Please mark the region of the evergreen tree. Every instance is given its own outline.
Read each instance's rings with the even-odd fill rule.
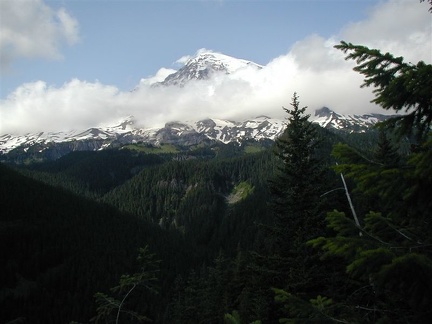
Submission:
[[[316,236],[322,228],[323,220],[319,216],[320,195],[324,192],[322,184],[324,173],[324,167],[315,154],[319,143],[316,128],[309,120],[309,115],[305,114],[306,107],[300,107],[297,94],[294,93],[291,105],[293,109],[283,108],[288,114],[287,126],[283,135],[276,140],[276,154],[281,163],[275,178],[270,181],[270,185],[274,199],[276,247],[276,253],[283,254],[290,250],[297,249],[306,241]]]
[[[391,217],[382,215],[381,213],[371,212],[366,215],[360,228],[342,212],[329,212],[327,218],[329,226],[336,232],[335,236],[326,238],[322,237],[311,241],[314,246],[321,246],[326,253],[324,257],[342,257],[347,261],[346,270],[348,275],[346,279],[356,283],[347,291],[344,300],[337,300],[324,310],[326,314],[334,308],[340,308],[339,318],[353,322],[427,323],[432,319],[432,313],[430,306],[432,299],[432,261],[428,247],[430,243],[427,237],[419,237],[418,233],[396,221]]]
[[[336,48],[348,54],[346,60],[351,59],[357,61],[357,66],[353,69],[366,77],[362,86],[374,86],[375,97],[372,101],[387,110],[391,109],[397,112],[405,112],[408,114],[392,118],[385,124],[391,128],[396,128],[400,135],[406,135],[415,134],[419,140],[424,140],[429,132],[432,121],[432,65],[419,60],[416,65],[404,62],[402,57],[395,57],[389,53],[382,54],[378,49],[370,49],[364,46],[356,45],[342,41]]]
[[[265,301],[269,297],[273,300],[267,307],[267,313],[262,311],[260,319],[264,322],[273,322],[280,317],[278,306],[274,304],[274,292],[269,288],[278,287],[291,292],[300,293],[307,296],[314,296],[316,292],[321,290],[324,279],[323,275],[326,271],[319,271],[319,253],[304,244],[309,240],[325,232],[324,215],[319,212],[321,204],[324,199],[321,195],[326,191],[324,184],[326,176],[324,172],[325,162],[319,154],[321,145],[316,127],[309,120],[309,115],[305,114],[306,107],[301,107],[296,93],[294,93],[291,104],[292,109],[284,108],[288,115],[286,131],[276,142],[276,147],[275,151],[280,163],[275,177],[270,180],[270,187],[273,197],[272,205],[275,213],[275,221],[273,226],[266,227],[270,238],[270,246],[254,254],[254,261],[251,267],[259,278],[256,290],[260,292],[260,297],[255,295],[255,300]]]
[[[159,271],[159,266],[160,260],[155,260],[155,254],[149,252],[148,246],[139,249],[139,254],[137,259],[140,264],[140,271],[132,275],[122,275],[119,281],[119,285],[110,290],[119,294],[119,299],[107,295],[99,292],[94,295],[97,305],[97,315],[90,320],[98,323],[102,320],[106,322],[110,322],[109,318],[115,318],[115,322],[116,324],[120,323],[120,318],[122,314],[126,315],[131,320],[135,320],[139,322],[152,321],[146,316],[141,314],[137,311],[132,310],[125,307],[127,301],[136,288],[142,288],[147,292],[158,294],[158,289],[156,283],[158,281],[157,274]]]
[[[334,154],[341,164],[335,168],[352,179],[357,186],[356,192],[368,197],[365,208],[378,209],[366,213],[360,223],[356,223],[342,212],[334,211],[327,214],[327,223],[335,234],[313,240],[309,243],[326,251],[325,257],[346,259],[346,281],[353,284],[337,299],[326,299],[319,311],[322,318],[337,318],[338,322],[425,323],[432,321],[432,312],[430,308],[432,301],[432,252],[431,248],[432,227],[430,217],[431,202],[429,192],[432,185],[432,140],[430,133],[432,118],[432,66],[421,61],[416,65],[404,63],[402,57],[394,58],[389,52],[383,55],[377,50],[342,42],[336,48],[350,53],[346,58],[356,60],[358,64],[355,70],[366,76],[364,86],[374,85],[376,97],[373,101],[386,109],[405,110],[408,114],[396,118],[385,125],[401,135],[417,134],[418,145],[405,162],[401,161],[385,136],[381,134],[375,154],[372,160],[346,145],[335,146]],[[316,307],[311,303],[300,303],[293,307],[296,298],[279,291],[276,295],[290,312],[290,319],[301,313],[303,320],[316,318]]]
[[[374,158],[376,162],[389,167],[399,165],[401,158],[396,149],[388,138],[385,131],[381,129],[379,133],[379,139],[378,137],[377,147],[374,153]]]
[[[430,134],[432,119],[432,66],[421,61],[415,65],[404,62],[402,57],[395,58],[391,53],[383,54],[378,50],[342,42],[336,48],[348,54],[346,58],[356,60],[357,64],[354,70],[366,76],[363,86],[375,86],[375,102],[384,108],[408,113],[392,119],[383,125],[403,136],[415,134],[418,142],[405,163],[401,161],[385,137],[381,134],[373,161],[346,145],[335,146],[335,155],[342,164],[336,167],[337,171],[342,172],[357,184],[357,192],[371,198],[366,207],[382,209],[366,213],[361,222],[355,222],[343,212],[334,211],[327,214],[327,221],[334,234],[320,237],[309,242],[314,246],[322,248],[326,253],[324,257],[345,259],[347,277],[344,281],[352,283],[343,291],[334,286],[334,293],[338,293],[337,299],[321,297],[320,307],[316,307],[317,299],[307,302],[284,291],[276,291],[277,298],[283,305],[288,315],[287,320],[310,321],[318,316],[321,322],[325,319],[345,323],[359,322],[388,323],[428,323],[432,321],[432,292],[432,253],[431,246],[432,228],[430,216],[431,201],[429,193],[432,183],[432,138]]]

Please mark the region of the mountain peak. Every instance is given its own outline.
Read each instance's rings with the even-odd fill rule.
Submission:
[[[195,57],[191,58],[186,62],[185,66],[188,66],[196,64],[200,65],[200,67],[205,68],[210,67],[217,70],[218,69],[225,71],[229,73],[233,72],[240,68],[247,66],[255,66],[258,68],[262,68],[262,66],[247,60],[235,58],[224,54],[210,51],[197,52],[199,53]]]
[[[176,72],[166,77],[164,81],[159,84],[165,85],[172,85],[183,86],[188,82],[192,80],[205,80],[210,78],[213,74],[218,73],[230,74],[240,69],[249,67],[260,69],[263,67],[253,62],[242,59],[235,58],[227,55],[206,50],[198,51],[197,55],[187,60],[183,67]]]
[[[334,110],[333,112],[330,108],[323,106],[325,107],[323,107],[319,109],[315,110],[315,116],[318,117],[330,117],[333,113],[334,115]]]

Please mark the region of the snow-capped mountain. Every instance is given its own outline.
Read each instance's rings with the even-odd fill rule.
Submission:
[[[326,107],[321,108],[317,110],[316,109],[315,114],[312,118],[313,121],[321,126],[321,127],[342,130],[346,130],[352,132],[360,132],[364,131],[371,126],[377,123],[385,120],[392,116],[385,115],[379,114],[349,115],[342,115],[337,113]]]
[[[188,82],[192,80],[204,80],[209,78],[216,73],[231,74],[241,69],[249,68],[260,69],[263,67],[250,61],[239,59],[223,54],[211,52],[200,52],[197,56],[190,59],[185,63],[185,65],[176,72],[167,76],[164,81],[157,84],[168,86],[172,85],[179,86],[183,86]]]
[[[127,144],[141,142],[157,145],[168,143],[185,146],[208,142],[241,143],[246,140],[274,140],[283,133],[286,125],[285,120],[275,119],[263,116],[241,121],[234,121],[210,118],[204,120],[180,122],[167,122],[164,127],[143,129],[136,126],[133,117],[130,116],[111,126],[95,127],[83,130],[77,130],[57,132],[42,132],[20,135],[0,134],[0,157],[11,154],[40,156],[44,159],[56,159],[72,151],[83,150],[100,150],[110,147],[117,147]],[[263,67],[252,62],[209,51],[201,51],[198,55],[188,60],[182,68],[166,77],[164,81],[154,84],[158,86],[174,86],[181,87],[193,80],[204,80],[221,74],[232,74],[245,69],[259,69]],[[376,114],[358,115],[342,115],[324,107],[315,112],[315,115],[309,119],[325,128],[359,132],[365,131],[369,126],[390,116]]]
[[[244,140],[252,139],[256,140],[267,139],[273,140],[283,132],[285,125],[282,120],[263,116],[240,122],[217,119],[207,119],[198,121],[180,122],[169,122],[160,128],[134,128],[133,118],[129,117],[124,121],[111,127],[90,128],[84,131],[50,132],[29,133],[21,136],[7,134],[0,136],[0,154],[5,154],[15,149],[24,152],[30,150],[41,153],[46,150],[59,150],[60,145],[62,148],[58,154],[63,155],[63,151],[84,150],[99,150],[131,143],[143,142],[155,145],[166,143],[188,146],[206,142],[217,141],[225,143],[236,142],[240,143]]]
[[[237,122],[218,119],[206,119],[194,123],[194,127],[197,132],[203,134],[210,139],[224,143],[237,142],[241,143],[242,141],[251,139],[256,140],[269,139],[274,140],[283,133],[286,125],[283,120],[273,119],[266,116],[260,116],[253,119],[246,120],[242,122]]]
[[[189,146],[204,143],[220,142],[227,143],[235,142],[240,144],[246,140],[274,140],[282,134],[286,126],[286,121],[265,116],[261,116],[243,121],[234,121],[210,118],[204,120],[181,122],[167,122],[164,127],[156,128],[139,128],[135,126],[133,117],[128,117],[112,126],[92,128],[81,131],[55,132],[42,132],[20,136],[7,134],[0,136],[0,155],[11,153],[19,154],[30,153],[42,156],[46,159],[56,159],[72,151],[87,150],[101,150],[107,148],[118,147],[126,144],[142,142],[157,145],[167,143],[184,146]],[[325,128],[336,129],[340,131],[355,132],[362,132],[379,121],[385,120],[391,116],[375,114],[359,115],[339,115],[325,106],[314,113],[316,114],[309,119]]]
[[[129,116],[114,126],[91,128],[84,130],[74,130],[58,132],[46,132],[30,133],[22,135],[16,135],[6,134],[0,135],[0,154],[9,152],[11,150],[18,147],[28,148],[37,145],[41,145],[57,143],[71,142],[91,140],[108,140],[116,137],[122,134],[126,134],[132,131],[133,117]]]

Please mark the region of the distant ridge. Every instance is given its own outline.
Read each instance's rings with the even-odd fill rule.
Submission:
[[[166,143],[185,146],[195,145],[206,142],[241,143],[246,140],[269,140],[273,141],[282,134],[286,126],[286,119],[276,119],[262,115],[255,118],[239,121],[211,118],[195,121],[188,121],[184,122],[178,121],[167,122],[164,127],[154,128],[137,128],[132,115],[118,122],[113,126],[95,127],[84,130],[80,130],[60,132],[42,132],[20,135],[4,134],[0,136],[0,155],[5,155],[13,152],[22,154],[34,152],[47,155],[49,159],[56,159],[72,151],[89,150],[101,150],[121,146],[127,144],[142,142],[157,146]],[[347,132],[364,132],[376,123],[387,119],[392,116],[376,114],[354,115],[340,115],[326,106],[316,110],[310,120],[324,128]]]
[[[379,114],[370,114],[358,115],[354,114],[344,115],[339,114],[327,107],[323,107],[316,110],[313,119],[312,117],[313,122],[318,123],[321,127],[329,129],[335,129],[350,132],[364,132],[369,128],[377,123],[393,117],[394,116]]]

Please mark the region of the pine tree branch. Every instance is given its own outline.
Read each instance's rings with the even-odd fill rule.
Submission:
[[[431,13],[432,13],[432,0],[427,0],[427,1],[431,6],[428,11]],[[420,0],[420,2],[425,2],[425,0]]]
[[[405,238],[409,240],[414,242],[414,240],[405,234],[388,222],[386,222],[388,226],[398,233]],[[415,242],[420,244],[422,243],[420,242]]]
[[[365,76],[364,81],[361,87],[375,86],[373,92],[376,96],[371,102],[381,105],[386,110],[392,109],[397,112],[403,110],[410,115],[400,117],[400,135],[411,134],[413,130],[417,131],[417,139],[423,139],[428,132],[432,121],[432,99],[430,89],[432,85],[432,66],[421,61],[416,64],[406,63],[403,61],[403,57],[395,57],[389,53],[382,54],[379,50],[368,48],[343,41],[338,45],[333,46],[347,54],[345,60],[354,60],[357,64],[353,70]]]

